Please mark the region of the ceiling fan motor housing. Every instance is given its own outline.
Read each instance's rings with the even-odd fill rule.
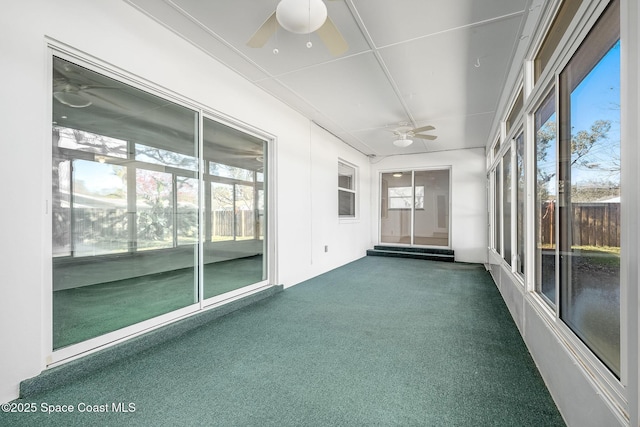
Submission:
[[[281,0],[276,9],[276,17],[279,24],[288,31],[299,34],[308,34],[317,30],[325,23],[328,14],[326,6],[322,0]]]

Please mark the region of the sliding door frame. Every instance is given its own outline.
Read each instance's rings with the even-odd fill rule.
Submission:
[[[197,249],[197,283],[193,283],[197,290],[197,302],[178,309],[59,349],[53,349],[53,270],[51,261],[44,266],[42,308],[42,351],[43,369],[54,367],[123,342],[153,330],[203,311],[217,307],[272,286],[278,282],[277,261],[277,224],[273,219],[277,217],[277,209],[275,193],[277,180],[276,176],[277,138],[268,132],[213,110],[201,104],[98,59],[55,40],[48,39],[46,52],[48,73],[52,73],[54,56],[72,62],[90,70],[194,111],[198,114],[198,141],[199,221],[198,234],[200,243]],[[265,170],[263,188],[266,192],[264,218],[264,248],[266,259],[263,265],[266,279],[239,289],[204,300],[201,263],[203,259],[204,217],[204,161],[202,157],[203,149],[203,122],[205,117],[265,141]],[[44,259],[53,260],[51,244],[52,234],[51,216],[47,214],[44,225],[45,237],[43,248]],[[43,101],[46,106],[46,117],[51,117],[53,108],[50,97],[53,89],[51,74],[49,74],[47,96]],[[49,136],[46,141],[43,158],[45,168],[50,168],[52,163],[51,141]],[[47,189],[52,189],[52,175],[44,173],[43,184]],[[46,134],[50,135],[51,122],[45,125]],[[48,211],[51,203],[49,198],[46,205]]]
[[[452,170],[451,166],[442,166],[440,167],[410,168],[384,169],[379,171],[378,184],[378,193],[377,216],[378,229],[377,238],[378,244],[405,247],[418,247],[442,249],[451,249],[452,223]],[[447,246],[433,245],[423,245],[415,243],[415,172],[430,172],[432,171],[447,171],[448,175],[447,208],[447,220],[448,224],[447,237]],[[390,173],[411,173],[412,203],[410,217],[410,243],[391,243],[382,241],[382,217],[383,183],[383,175]]]

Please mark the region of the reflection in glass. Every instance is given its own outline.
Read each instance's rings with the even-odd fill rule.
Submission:
[[[380,240],[383,243],[429,246],[449,246],[449,169],[443,170],[413,171],[382,173],[381,233]]]
[[[53,180],[52,218],[53,226],[53,348],[57,349],[87,340],[190,305],[199,300],[196,290],[197,220],[194,209],[198,204],[197,190],[186,190],[186,184],[195,188],[197,148],[197,114],[193,111],[59,58],[53,58],[52,122]],[[176,217],[181,218],[176,231]]]
[[[555,92],[551,91],[535,113],[536,149],[536,272],[536,290],[546,297],[549,302],[556,304],[556,281],[555,277],[556,253],[556,217],[555,213],[556,199],[556,119]]]
[[[502,254],[502,209],[501,188],[502,184],[501,175],[501,163],[499,163],[495,170],[494,191],[494,200],[495,204],[494,209],[495,241],[495,248],[498,253]]]
[[[525,260],[525,175],[524,140],[524,135],[520,134],[516,139],[516,165],[517,189],[516,202],[517,216],[516,220],[517,246],[516,271],[524,276]]]
[[[181,245],[196,244],[198,236],[198,180],[193,178],[176,177],[177,185],[177,218],[176,222],[177,232],[177,245]]]
[[[204,298],[209,298],[266,280],[266,259],[265,254],[267,241],[264,237],[265,211],[265,198],[266,192],[264,177],[267,154],[266,149],[266,142],[215,121],[204,118],[204,158],[208,163],[208,174],[205,178],[205,183],[209,188],[205,191],[209,199],[206,204],[208,211],[204,214],[207,219],[205,234],[203,278]]]
[[[557,196],[556,191],[556,129],[555,94],[552,90],[535,113],[535,131],[536,157],[535,161],[536,181],[536,202],[535,206],[536,222],[536,271],[535,275],[536,291],[544,295],[549,302],[555,304],[556,300],[555,258],[556,248],[556,224],[555,209]]]
[[[235,234],[234,223],[235,219],[234,214],[234,193],[232,184],[211,182],[211,231],[212,229],[211,241],[215,241],[234,240]]]
[[[73,163],[71,205],[71,223],[73,239],[73,255],[77,257],[126,252],[128,249],[127,180],[126,168],[119,166],[83,160],[74,160]]]
[[[381,212],[381,242],[395,244],[411,244],[411,217],[412,195],[412,172],[382,173]]]
[[[512,234],[511,231],[512,214],[511,209],[511,190],[512,186],[511,165],[511,149],[506,151],[503,157],[502,165],[503,167],[502,194],[503,232],[503,257],[508,264],[511,265],[512,244],[511,239]]]
[[[173,228],[173,219],[174,211],[172,178],[171,174],[161,172],[138,169],[136,173],[136,210],[137,250],[165,248],[173,247],[174,243]]]
[[[449,247],[449,169],[445,170],[414,171],[414,239],[413,244],[419,245]]]
[[[561,296],[560,317],[576,334],[616,375],[620,375],[620,133],[620,71],[619,2],[613,1],[560,76],[560,143],[558,204],[560,223],[559,243]]]

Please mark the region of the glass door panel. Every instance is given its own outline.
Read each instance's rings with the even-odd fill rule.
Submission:
[[[449,247],[449,170],[432,170],[428,171],[414,171],[414,237],[413,241],[414,245],[437,246]]]
[[[197,191],[188,191],[177,183],[196,185],[198,151],[197,112],[60,58],[54,56],[52,90],[52,218],[54,255],[52,260],[53,350],[85,341],[191,305],[198,301],[196,282],[197,244],[197,217],[194,210],[199,204]],[[176,217],[183,219],[176,230]]]
[[[449,247],[449,170],[430,170],[428,171],[407,171],[383,173],[381,177],[381,213],[380,242],[390,244]]]
[[[266,280],[267,275],[266,250],[267,239],[265,235],[264,220],[267,196],[265,189],[266,142],[235,129],[209,119],[204,118],[204,158],[208,165],[205,183],[208,187],[208,199],[205,215],[208,229],[205,234],[203,277],[204,299],[209,298],[242,288]]]
[[[411,244],[411,235],[412,199],[413,201],[412,186],[412,172],[402,172],[382,173],[381,211],[381,243],[400,244]]]

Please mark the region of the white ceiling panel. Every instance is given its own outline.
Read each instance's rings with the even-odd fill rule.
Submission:
[[[516,14],[521,14],[525,8],[526,0],[396,0],[392,1],[384,0],[352,0],[376,47],[380,48],[392,44],[400,43],[417,38],[468,26],[507,15]]]
[[[444,116],[448,117],[459,114],[470,114],[494,111],[511,57],[504,52],[512,52],[522,18],[518,16],[475,27],[461,29],[424,38],[379,50],[381,56],[394,79],[405,101],[418,122]]]
[[[261,48],[250,48],[245,44],[277,7],[279,0],[204,1],[200,0],[124,0],[183,37],[347,143],[366,154],[381,156],[484,146],[494,119],[495,109],[507,82],[509,68],[515,53],[523,51],[520,40],[522,30],[530,19],[529,0],[324,0],[330,17],[349,45],[348,52],[333,57],[315,33],[304,35],[290,33],[280,27]],[[428,124],[435,126],[436,141],[418,141],[402,150],[390,144],[394,138],[392,132],[402,121],[416,127]],[[308,41],[312,42],[312,48],[305,47]]]
[[[373,54],[367,53],[320,65],[285,75],[279,78],[286,86],[304,98],[317,109],[323,112],[329,118],[341,123],[346,130],[354,130],[374,127],[378,127],[382,123],[392,123],[406,119],[402,106]],[[384,110],[378,107],[384,105]]]

